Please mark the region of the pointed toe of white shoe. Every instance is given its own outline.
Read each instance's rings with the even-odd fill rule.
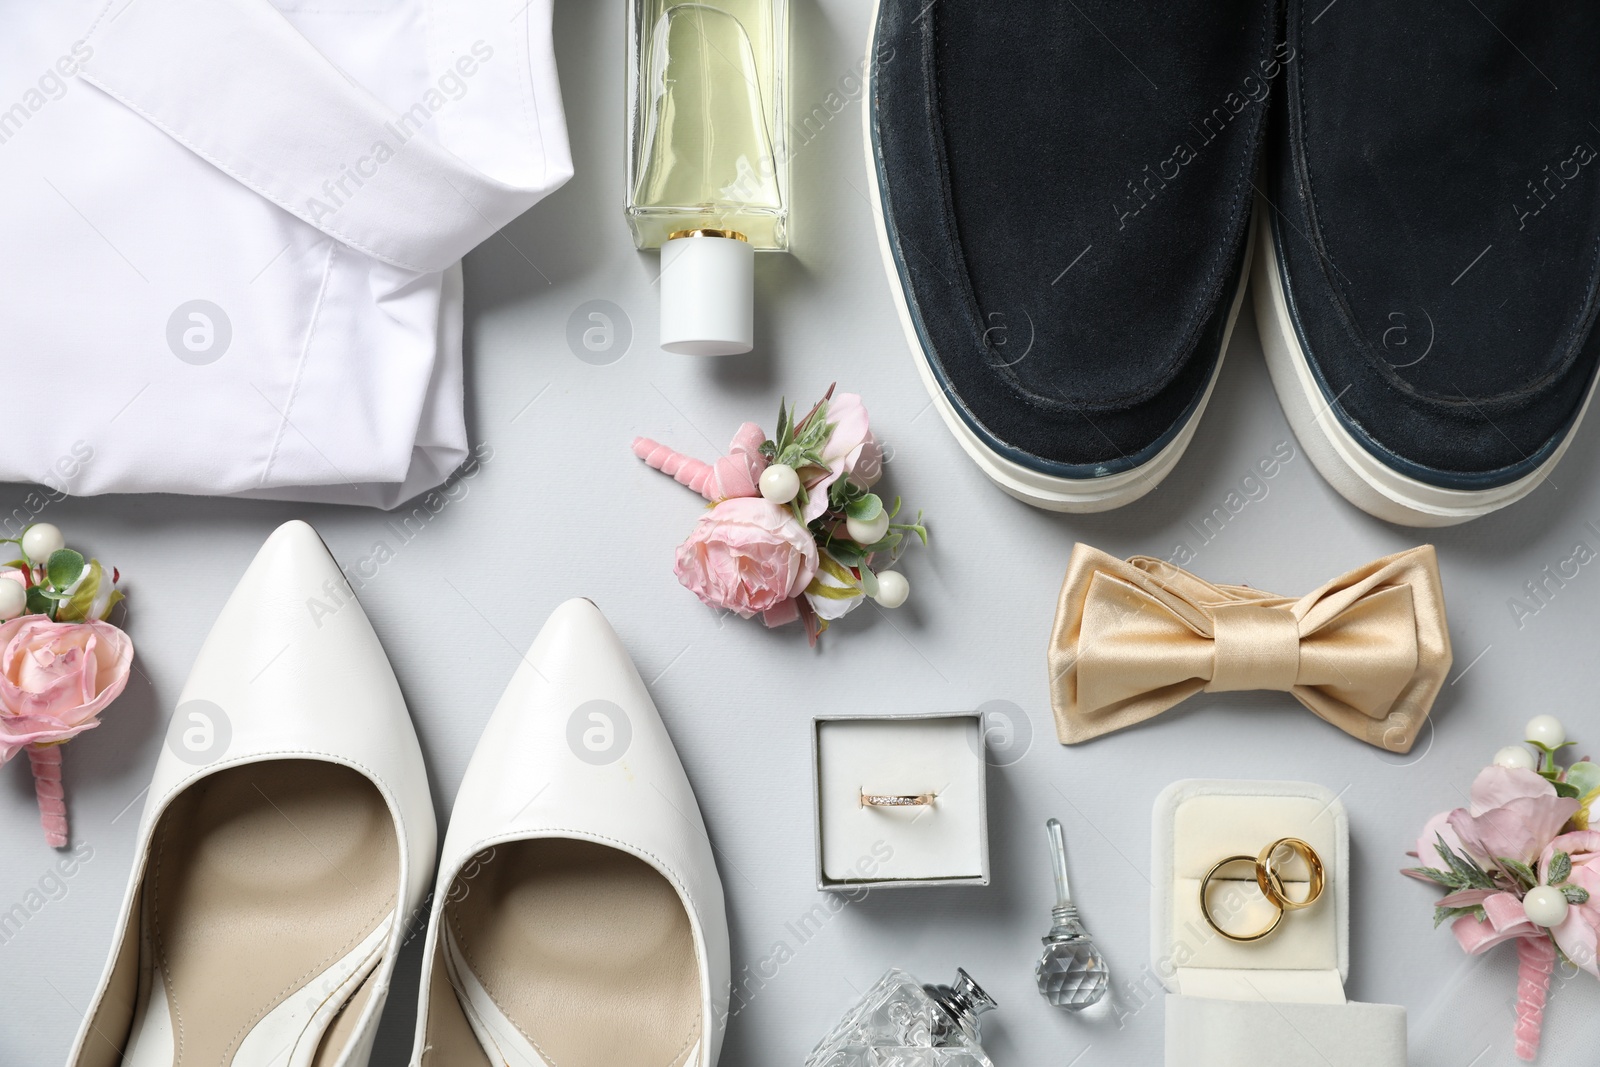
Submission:
[[[618,637],[593,602],[577,599],[557,607],[524,658],[490,719],[464,777],[445,839],[428,932],[413,1067],[713,1067],[719,1052],[728,999],[729,947],[723,891],[699,808],[664,724]]]
[[[254,559],[214,624],[185,685],[150,786],[112,955],[72,1053],[68,1067],[172,1067],[177,1063],[228,1067],[366,1067],[408,916],[420,906],[430,874],[437,833],[421,753],[399,686],[370,624],[317,533],[302,521],[275,530]]]

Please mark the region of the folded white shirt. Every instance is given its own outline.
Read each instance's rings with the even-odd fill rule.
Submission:
[[[468,454],[462,407],[462,256],[572,176],[552,44],[549,0],[0,0],[0,346],[10,397],[0,441],[0,480],[40,482],[75,496],[122,491],[233,494],[391,506],[441,482]]]

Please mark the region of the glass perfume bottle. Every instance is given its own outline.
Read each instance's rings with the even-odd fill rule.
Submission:
[[[956,981],[950,985],[923,985],[901,970],[889,970],[809,1056],[804,1067],[994,1067],[979,1042],[979,1016],[996,1005],[965,971],[958,968]]]
[[[1110,975],[1104,958],[1082,924],[1076,907],[1071,900],[1063,829],[1059,821],[1052,817],[1046,824],[1051,850],[1058,902],[1052,911],[1052,928],[1042,940],[1044,948],[1034,970],[1039,993],[1053,1005],[1075,1013],[1101,1000],[1109,989]]]
[[[662,348],[712,356],[749,351],[752,341],[753,250],[787,250],[789,238],[785,68],[788,44],[788,0],[631,0],[630,11],[629,130],[626,212],[637,248],[662,250]]]

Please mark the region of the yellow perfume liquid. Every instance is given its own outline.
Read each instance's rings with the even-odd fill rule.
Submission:
[[[638,248],[660,248],[674,232],[705,229],[738,232],[756,249],[785,250],[788,244],[788,225],[784,70],[787,48],[787,0],[710,0],[706,2],[634,0],[631,21],[633,57],[629,82],[631,118],[627,215]]]

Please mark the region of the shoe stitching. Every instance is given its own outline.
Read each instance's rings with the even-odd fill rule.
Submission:
[[[1296,352],[1308,352],[1294,291],[1288,286],[1281,240],[1276,232],[1269,231],[1266,238],[1270,243],[1273,259],[1269,266],[1276,278],[1289,321],[1290,339]],[[1534,449],[1531,457],[1520,449],[1514,441],[1510,442],[1523,458],[1489,470],[1472,472],[1477,476],[1498,477],[1506,474],[1511,480],[1531,472],[1527,468],[1530,458],[1537,457],[1540,464],[1547,463],[1553,449],[1560,441],[1571,437],[1577,426],[1577,412],[1551,437]],[[1344,411],[1348,434],[1367,452],[1386,464],[1403,457],[1374,437],[1361,421]],[[1318,366],[1307,357],[1301,355],[1311,375],[1314,395],[1326,398],[1333,397],[1333,390]],[[1482,410],[1483,404],[1464,399],[1455,406],[1459,409],[1474,406],[1492,428],[1499,429]],[[1410,466],[1424,472],[1453,473],[1421,464],[1414,460],[1403,460]],[[1584,397],[1595,392],[1593,380]],[[1420,397],[1418,403],[1430,403]],[[1536,465],[1533,470],[1548,469]]]
[[[377,928],[379,921],[384,915],[393,913],[395,897],[391,895],[375,916],[367,921],[366,933],[355,935],[341,947],[318,963],[311,966],[304,974],[293,980],[273,997],[268,1005],[253,1018],[241,1026],[229,1043],[227,1050],[230,1056],[236,1052],[244,1037],[269,1014],[283,1003],[288,995],[303,988],[310,979],[326,971],[331,964],[341,959]]]
[[[161,931],[160,884],[165,845],[171,828],[166,824],[163,812],[152,875],[152,905],[155,946],[164,987],[167,991],[170,1010],[176,1024],[177,1035],[174,1067],[180,1067],[183,1061],[184,1029],[181,1009],[174,984],[166,980],[169,961]],[[229,1041],[225,1051],[232,1057],[244,1035],[282,1002],[284,997],[303,986],[308,979],[326,970],[328,965],[347,954],[357,944],[371,934],[384,914],[395,912],[396,894],[391,894],[379,911],[366,925],[366,933],[355,937],[344,946],[277,994],[269,1006],[243,1025]]]
[[[955,231],[953,197],[943,136],[937,79],[933,19],[931,12],[922,31],[927,108],[928,133],[936,164],[943,210],[935,214],[941,231],[962,268],[960,283],[951,286],[959,291],[969,331],[981,334],[976,316],[978,310],[959,236]],[[1068,397],[1042,395],[1023,385],[1015,373],[999,368],[996,373],[1032,408],[1051,415],[1097,413],[1149,402],[1172,384],[1190,364],[1187,358],[1177,360],[1165,374],[1140,390],[1090,402]],[[1218,277],[1224,266],[1235,267],[1249,235],[1247,225],[1235,241],[1231,256],[1211,261],[1202,285],[1204,299],[1197,304],[1196,315],[1178,350],[1195,352],[1213,315],[1198,316],[1198,308],[1211,307],[1214,312],[1223,296]],[[1256,147],[1246,153],[1230,197],[1229,230],[1240,229],[1241,205],[1252,202],[1245,189],[1255,190],[1252,177],[1261,155],[1271,97],[1262,103],[1251,139]],[[1258,48],[1269,48],[1278,23],[1278,4],[1268,3],[1273,13],[1264,19]],[[903,246],[897,229],[891,230],[897,252]],[[883,199],[891,199],[887,183],[880,183]],[[912,292],[906,293],[910,302],[921,303]]]
[[[500,999],[483,981],[454,905],[447,910],[446,920],[455,934],[456,941],[484,991],[499,1010],[501,1015],[539,1054],[552,1067],[556,1067],[553,1056],[530,1034],[512,1016]],[[458,997],[464,991],[457,989]]]
[[[227,768],[261,762],[272,762],[274,757],[286,759],[305,759],[309,757],[323,757],[326,761],[358,770],[376,785],[383,796],[398,829],[400,825],[398,814],[399,796],[383,776],[360,761],[342,754],[311,748],[271,750],[225,759],[189,772],[164,794],[155,809],[164,815],[166,806],[190,786]],[[405,836],[397,831],[397,839]]]
[[[499,1010],[502,1017],[518,1031],[551,1067],[558,1067],[555,1058],[514,1018],[500,999],[483,980],[471,947],[462,927],[455,905],[451,905],[447,918],[456,940],[484,991]],[[691,1023],[684,1040],[663,1067],[674,1067],[681,1062],[684,1053],[698,1036],[701,1019],[695,1018]]]
[[[514,1019],[501,1001],[482,979],[480,970],[474,965],[473,971],[479,978],[479,983],[506,1020],[529,1042],[552,1067],[557,1067],[554,1059],[535,1038]],[[455,938],[469,964],[475,964],[473,952],[461,924],[456,904],[445,904],[445,917],[455,934]],[[675,1067],[680,1062],[685,1051],[700,1034],[701,1020],[697,1011],[684,1040],[663,1067]],[[614,838],[582,831],[551,828],[554,834],[566,833],[583,835],[569,840],[603,840],[619,846],[619,850],[633,855],[633,848]],[[675,872],[658,857],[646,850],[646,854],[663,874],[667,875],[682,904],[686,895]],[[536,840],[532,838],[507,836],[480,843],[486,845],[515,840]],[[698,906],[690,905],[697,922],[700,918]],[[475,855],[483,850],[481,846],[471,854]]]
[[[969,334],[982,338],[981,313],[972,281],[969,262],[962,243],[955,217],[954,196],[943,124],[938,68],[936,20],[940,18],[940,9],[936,5],[925,13],[924,26],[916,32],[920,39],[921,67],[926,101],[922,108],[939,191],[940,209],[933,215],[958,270],[956,281],[947,283],[959,300]],[[1014,373],[1001,369],[996,373],[1021,400],[1036,410],[1060,415],[1065,407],[1075,409],[1069,400],[1043,396],[1025,387]],[[936,351],[929,354],[943,365],[943,357]],[[888,198],[888,182],[884,182],[884,197]],[[896,245],[902,243],[896,227]]]
[[[1261,101],[1253,129],[1245,140],[1255,148],[1244,152],[1232,184],[1227,230],[1236,234],[1229,254],[1222,258],[1212,258],[1202,281],[1201,296],[1188,329],[1179,345],[1179,350],[1191,354],[1197,351],[1216,314],[1229,314],[1235,297],[1249,281],[1238,268],[1245,259],[1245,249],[1250,237],[1249,212],[1253,205],[1254,185],[1253,178],[1262,156],[1273,88],[1269,82],[1268,96]],[[1178,361],[1166,375],[1146,388],[1093,404],[1080,404],[1080,409],[1089,411],[1113,410],[1150,401],[1174,383],[1188,365],[1186,358]],[[1264,18],[1255,53],[1270,55],[1281,8],[1275,0],[1267,0],[1268,16]],[[1205,315],[1199,314],[1204,307],[1211,309]],[[1218,350],[1218,360],[1226,353]]]
[[[543,837],[567,837],[578,840],[602,841],[612,845],[619,850],[647,858],[666,877],[678,893],[680,900],[693,914],[701,927],[705,925],[697,902],[685,900],[688,896],[686,883],[677,873],[674,867],[648,849],[643,849],[606,834],[569,827],[546,827],[539,832]],[[513,831],[484,840],[476,851],[482,851],[482,847],[513,841],[538,839],[528,836],[526,831]]]
[[[183,1059],[185,1033],[181,1008],[177,1001],[175,985],[168,981],[168,960],[164,939],[161,934],[162,929],[160,900],[161,870],[166,840],[170,830],[163,820],[152,873],[152,920],[154,939],[154,949],[157,955],[159,976],[167,993],[169,1008],[176,1028],[174,1067],[179,1067]]]
[[[1309,151],[1302,149],[1307,121],[1307,79],[1300,75],[1309,64],[1303,3],[1298,7],[1297,36],[1300,69],[1292,73],[1293,89],[1285,103],[1292,120],[1285,127],[1292,170],[1305,190],[1296,198],[1302,200],[1309,232],[1305,236],[1316,256],[1326,290],[1334,303],[1341,329],[1381,382],[1403,395],[1431,407],[1456,412],[1472,407],[1490,423],[1485,408],[1500,414],[1518,408],[1528,400],[1537,399],[1552,384],[1570,372],[1582,356],[1600,308],[1600,239],[1595,240],[1584,301],[1568,329],[1572,338],[1556,367],[1521,389],[1487,398],[1468,398],[1458,390],[1459,400],[1419,390],[1384,361],[1355,327],[1355,316],[1343,289],[1328,272],[1328,268],[1344,279],[1324,240],[1319,205]],[[1287,285],[1288,263],[1282,267]],[[1564,424],[1566,434],[1572,431],[1570,424]],[[1579,329],[1584,319],[1588,326]]]
[[[357,933],[341,946],[296,978],[271,998],[270,1003],[252,1019],[241,1025],[227,1047],[230,1058],[249,1031],[280,1005],[288,995],[301,988],[313,977],[324,972],[334,962],[341,959],[376,929],[379,921],[386,914],[394,914],[398,910],[395,905],[397,894],[391,894],[380,906],[376,914],[361,927],[366,933]],[[265,798],[275,807],[270,798]]]
[[[1216,307],[1224,298],[1224,281],[1233,279],[1232,265],[1243,259],[1244,247],[1250,239],[1249,213],[1253,209],[1254,179],[1263,155],[1274,87],[1269,81],[1267,97],[1262,101],[1250,139],[1255,149],[1245,153],[1234,182],[1229,219],[1229,228],[1239,232],[1232,254],[1225,262],[1231,267],[1227,278],[1218,279],[1221,262],[1213,260],[1205,281],[1206,306]],[[1257,54],[1271,55],[1282,11],[1278,0],[1269,0],[1269,16],[1263,19],[1261,36],[1257,44]],[[1186,349],[1197,346],[1209,321],[1208,316],[1195,321],[1185,343]],[[1242,278],[1238,288],[1245,287]]]
[[[892,205],[883,208],[879,213],[890,252],[890,283],[901,303],[903,315],[915,325],[916,336],[912,342],[919,350],[922,360],[954,406],[961,411],[960,417],[985,439],[992,439],[992,434],[983,427],[980,417],[969,409],[953,389],[949,373],[923,340],[926,336],[926,324],[900,248],[900,237],[892,219]],[[886,206],[892,200],[883,166],[882,136],[875,112],[870,112],[870,124],[867,134],[871,139],[872,150],[869,159],[872,164],[875,186]],[[1208,396],[1220,368],[1220,357],[1213,367],[1207,384],[1175,424],[1158,439],[1156,447],[1167,448],[1181,425],[1192,421],[1203,408],[1202,401]],[[1248,278],[1244,270],[1235,270],[1236,284],[1230,303],[1230,323],[1244,292]],[[1099,429],[1082,409],[1062,401],[1063,410],[1081,418],[1093,429]],[[994,447],[1025,451],[1010,445],[996,442]],[[1239,258],[1241,266],[1249,262],[1242,253]],[[1135,469],[1151,457],[1136,461]],[[1126,453],[1121,453],[1123,459],[1129,459]],[[1110,441],[1102,431],[1101,437]],[[1246,244],[1251,240],[1247,232]]]

